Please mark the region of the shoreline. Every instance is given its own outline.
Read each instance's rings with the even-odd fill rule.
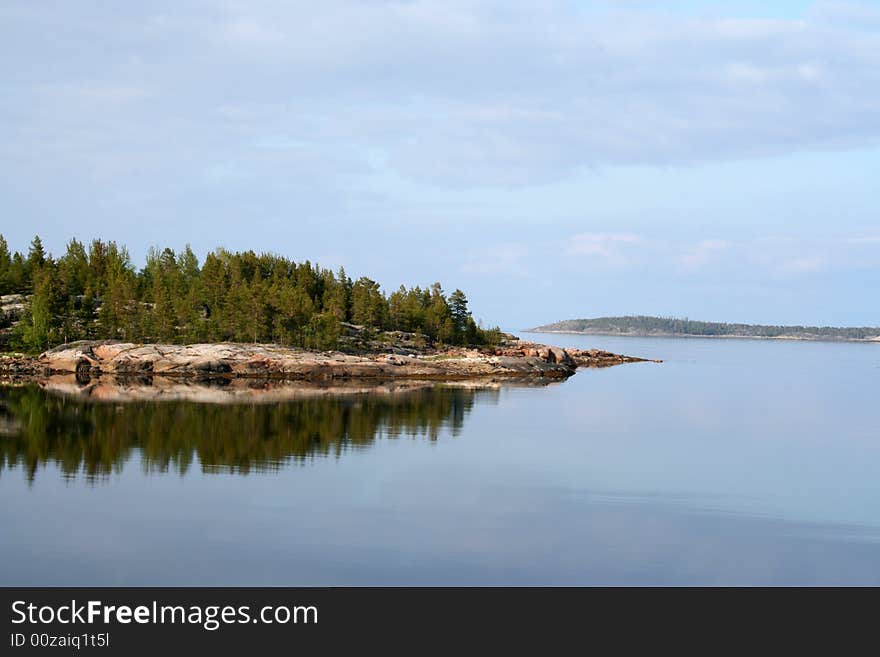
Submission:
[[[538,343],[515,341],[493,348],[471,348],[455,347],[407,350],[403,354],[392,346],[385,350],[349,353],[340,351],[312,351],[270,344],[212,343],[184,345],[126,343],[115,341],[80,341],[53,348],[36,357],[0,355],[0,378],[19,381],[25,380],[40,381],[56,375],[73,375],[82,383],[108,375],[121,378],[148,379],[155,377],[188,381],[242,379],[272,381],[298,381],[302,382],[419,380],[426,381],[464,381],[489,378],[567,379],[581,367],[604,367],[648,360],[599,350],[564,349]]]

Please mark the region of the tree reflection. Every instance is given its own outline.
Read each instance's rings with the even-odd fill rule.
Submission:
[[[348,450],[365,447],[380,438],[421,437],[434,441],[446,431],[457,436],[476,400],[497,401],[498,389],[472,389],[435,385],[393,394],[358,393],[341,396],[324,396],[274,403],[209,404],[184,401],[133,401],[122,403],[99,402],[49,392],[36,385],[0,388],[0,472],[20,466],[32,482],[41,466],[54,463],[68,479],[79,475],[95,481],[119,470],[137,452],[146,471],[186,473],[196,460],[204,472],[228,472],[244,474],[253,471],[272,471],[291,461],[303,461],[316,456],[339,456]]]

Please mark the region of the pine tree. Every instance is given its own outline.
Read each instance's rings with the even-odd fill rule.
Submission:
[[[177,254],[170,248],[150,248],[144,268],[136,272],[126,249],[113,242],[92,241],[87,248],[75,239],[70,241],[63,256],[56,261],[45,250],[38,236],[32,241],[26,257],[19,252],[12,253],[0,235],[0,292],[22,292],[30,295],[24,319],[14,330],[9,343],[33,351],[68,340],[99,337],[137,341],[193,342],[206,340],[267,341],[324,349],[334,348],[339,336],[341,321],[352,321],[375,331],[390,329],[426,334],[429,339],[454,344],[482,344],[500,340],[500,330],[483,330],[472,319],[465,294],[457,289],[447,298],[439,282],[427,288],[402,286],[386,297],[378,282],[364,276],[353,282],[341,267],[337,274],[307,262],[298,264],[278,255],[218,250],[208,254],[202,267],[189,245]]]
[[[10,277],[11,257],[7,242],[1,233],[0,235],[0,295],[5,295],[13,292],[12,283]]]
[[[45,350],[52,344],[61,342],[61,333],[60,328],[62,323],[63,301],[60,293],[61,289],[54,269],[50,267],[37,271],[34,283],[34,292],[29,305],[18,327],[19,343],[26,350],[33,353]]]
[[[32,269],[32,271],[40,268],[45,264],[46,256],[42,241],[38,235],[33,238],[31,243],[28,255],[28,264]]]
[[[468,301],[466,295],[460,289],[456,289],[449,297],[449,308],[455,331],[459,336],[463,336],[465,332],[467,324],[467,320],[470,316],[470,312],[468,309]]]

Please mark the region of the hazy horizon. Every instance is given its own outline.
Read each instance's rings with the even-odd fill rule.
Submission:
[[[272,252],[374,278],[386,288],[435,282],[467,291],[476,318],[512,331],[578,317],[650,315],[772,325],[879,326],[880,308],[865,302],[865,291],[880,285],[880,206],[875,173],[880,165],[880,7],[862,2],[668,2],[550,2],[522,8],[498,1],[280,3],[267,0],[247,3],[157,2],[148,6],[12,1],[1,6],[0,185],[5,203],[0,228],[12,249],[25,251],[34,233],[58,256],[70,238],[114,240],[127,246],[139,267],[150,246],[192,247],[200,258],[215,247]]]

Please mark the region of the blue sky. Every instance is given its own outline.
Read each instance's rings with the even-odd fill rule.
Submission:
[[[476,317],[513,329],[569,317],[638,313],[748,322],[880,325],[880,308],[871,301],[880,280],[880,3],[834,2],[495,2],[259,2],[52,3],[4,2],[0,9],[0,191],[3,201],[0,229],[14,248],[24,249],[35,232],[57,253],[71,237],[113,239],[127,244],[139,264],[150,245],[192,246],[200,255],[216,246],[272,251],[374,277],[386,287],[435,281],[468,290]]]

